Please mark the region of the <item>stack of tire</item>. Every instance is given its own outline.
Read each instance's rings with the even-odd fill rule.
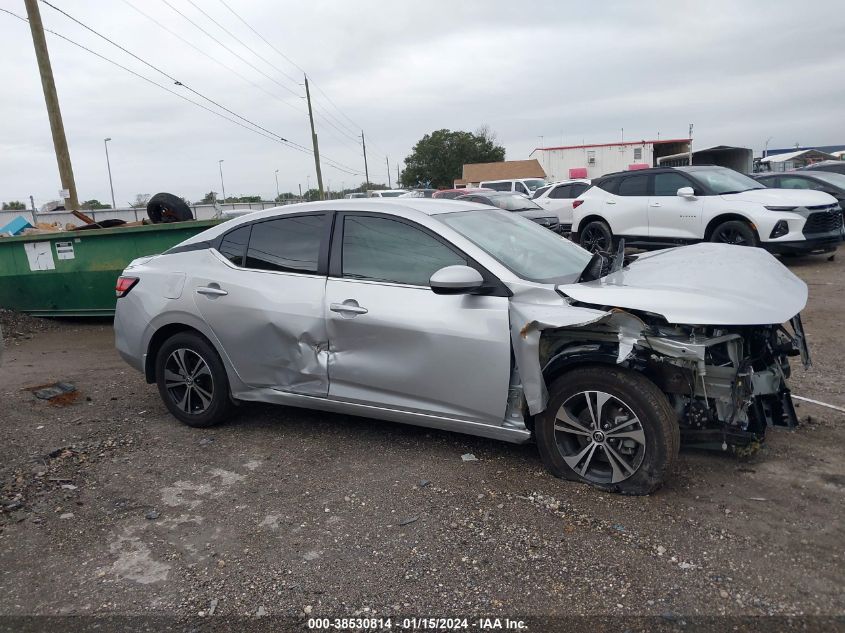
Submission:
[[[194,219],[192,211],[186,202],[181,198],[171,193],[158,193],[151,197],[147,204],[147,214],[152,223],[156,224],[161,223],[167,223],[187,221]]]

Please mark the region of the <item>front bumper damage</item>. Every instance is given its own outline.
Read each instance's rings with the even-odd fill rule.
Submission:
[[[546,378],[576,354],[580,362],[612,362],[642,373],[659,386],[677,412],[682,442],[687,446],[748,451],[761,442],[768,427],[775,425],[794,426],[798,423],[787,382],[790,374],[789,357],[800,356],[806,368],[810,361],[800,315],[792,316],[788,325],[700,326],[672,325],[659,315],[616,309],[601,309],[575,304],[564,311],[558,306],[529,304],[520,301],[512,303],[512,339],[527,406],[533,415],[546,408]]]

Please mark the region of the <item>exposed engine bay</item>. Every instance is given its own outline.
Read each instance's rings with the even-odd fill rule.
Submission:
[[[582,363],[591,359],[601,362],[612,362],[644,374],[665,392],[677,414],[684,445],[741,452],[752,450],[764,438],[767,427],[774,425],[794,426],[798,423],[787,382],[790,375],[789,357],[801,356],[805,367],[811,365],[800,316],[794,316],[787,327],[780,325],[707,326],[671,325],[660,315],[610,308],[610,315],[592,323],[576,327],[542,330],[539,343],[540,363],[545,375],[572,363]]]

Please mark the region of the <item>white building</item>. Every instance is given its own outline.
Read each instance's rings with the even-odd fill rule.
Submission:
[[[670,139],[666,140],[644,140],[640,141],[555,147],[538,148],[531,152],[530,157],[538,160],[551,181],[573,178],[595,178],[605,174],[632,169],[638,169],[659,166],[659,158],[677,155],[689,151],[691,139]]]

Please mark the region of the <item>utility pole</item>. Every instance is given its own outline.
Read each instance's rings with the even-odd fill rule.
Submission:
[[[110,168],[110,163],[107,143],[112,140],[110,137],[104,139],[104,144],[107,163],[107,167],[109,179],[111,195],[112,203],[112,209],[116,209],[115,197],[114,194],[112,176]]]
[[[315,130],[314,121],[311,103],[308,79],[304,74],[305,82],[306,95],[312,138],[312,143],[315,162],[316,172],[318,183],[319,197],[321,201],[324,198],[323,185],[319,154],[318,139]]]
[[[392,190],[390,171],[389,163],[389,159],[386,157],[386,161],[388,180],[388,188]],[[398,187],[398,182],[397,185]]]
[[[689,147],[688,162],[689,166],[693,166],[693,154],[692,145],[693,129],[693,125],[691,122],[689,125]]]
[[[396,166],[397,168],[397,173],[396,177],[397,183],[397,187],[401,186],[400,185],[400,169],[398,161]]]
[[[223,198],[223,203],[225,204],[226,199],[225,188],[223,179],[222,164],[225,161],[221,158],[218,162],[220,174],[222,194]]]
[[[279,187],[278,176],[279,171],[277,168],[275,171],[275,175],[277,194],[277,202],[280,197],[280,191]]]
[[[301,183],[298,185],[299,189],[299,195],[300,201],[302,198],[302,190]]]
[[[72,167],[54,80],[44,31],[37,0],[25,0],[25,4],[29,21],[37,61],[48,114],[56,157],[61,181],[62,189],[68,191],[69,195],[65,200],[65,205],[75,212],[79,209],[79,205]]]
[[[363,129],[361,135],[362,142],[363,152],[365,171],[365,181],[366,187],[364,188],[368,190],[369,186],[368,169],[367,162],[366,147]]]

